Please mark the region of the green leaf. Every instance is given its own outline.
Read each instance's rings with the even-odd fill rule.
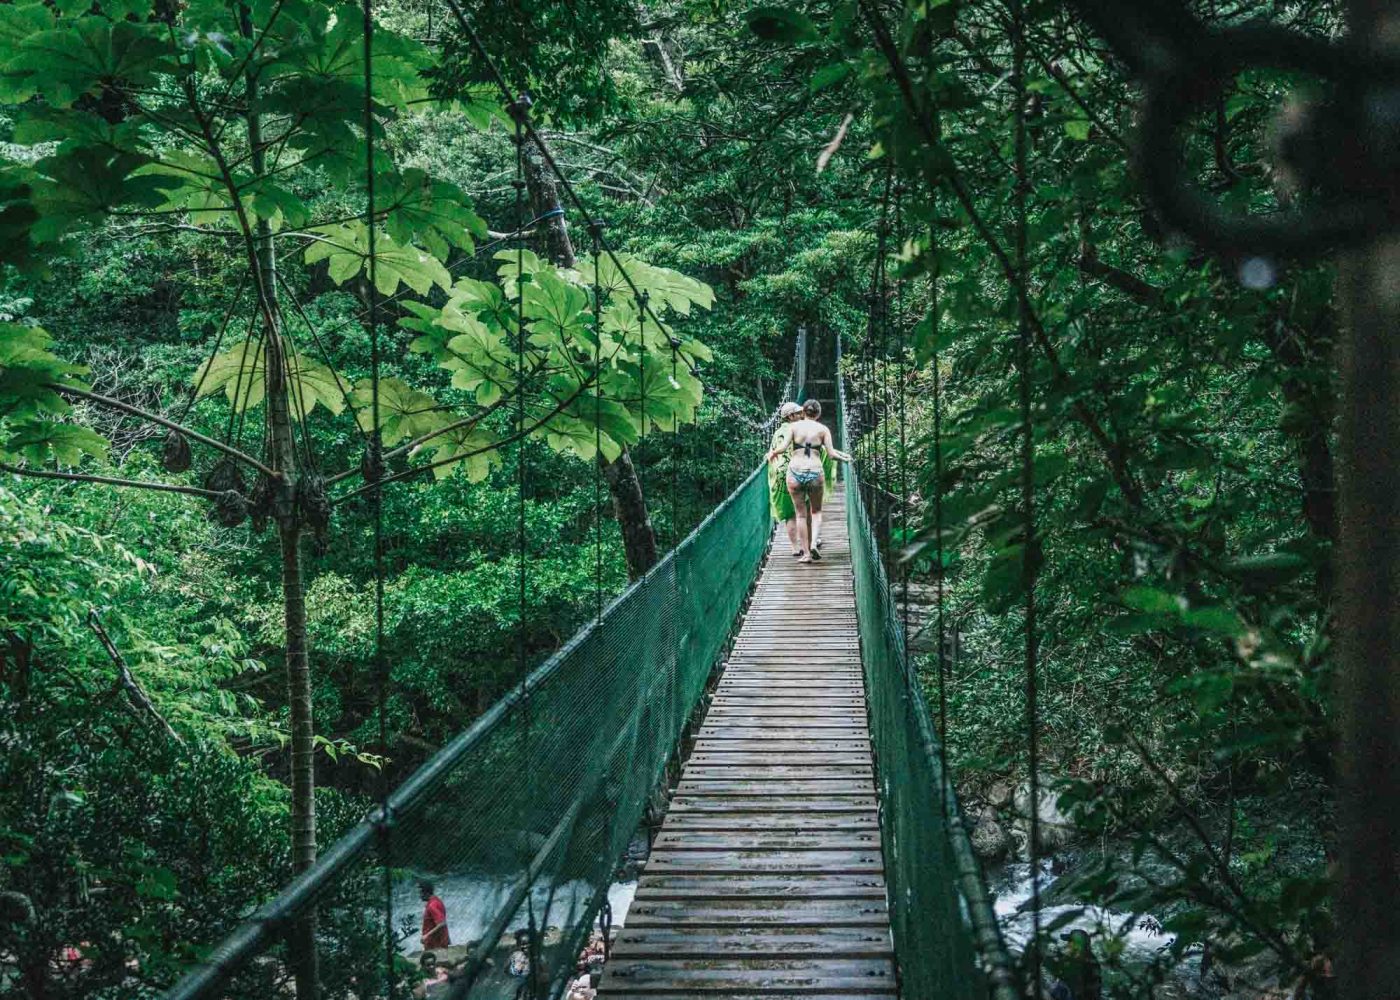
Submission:
[[[120,81],[124,87],[141,87],[155,82],[158,74],[175,72],[176,64],[167,29],[162,25],[141,24],[124,20],[113,23],[97,16],[61,20],[57,26],[25,36],[13,58],[6,64],[7,96],[23,92],[14,82],[24,78],[32,91],[41,94],[51,105],[66,107],[84,95],[97,93],[106,81]]]
[[[808,87],[811,92],[815,93],[834,85],[847,78],[855,70],[851,63],[841,62],[826,65],[818,69],[808,81]]]
[[[820,36],[815,24],[807,15],[793,9],[774,6],[759,6],[745,14],[746,22],[754,33],[767,40],[793,44],[816,41]]]
[[[34,419],[18,424],[11,435],[0,443],[0,451],[38,465],[46,465],[51,457],[61,466],[73,467],[79,465],[84,455],[99,459],[105,458],[109,447],[107,440],[92,430],[81,426],[42,419]]]
[[[1269,586],[1283,583],[1297,576],[1307,568],[1308,560],[1296,554],[1287,552],[1275,552],[1267,554],[1239,558],[1226,563],[1226,570],[1254,586]]]
[[[1092,123],[1088,118],[1067,119],[1062,125],[1064,132],[1069,138],[1079,141],[1086,141],[1089,137]]]
[[[68,364],[49,351],[53,339],[41,328],[0,322],[0,417],[17,423],[37,418],[60,416],[68,411],[69,406],[52,386],[59,384],[79,384],[74,377],[86,373],[86,367]]]
[[[374,257],[375,287],[383,296],[395,295],[401,283],[424,296],[434,285],[446,289],[451,286],[451,277],[445,267],[432,255],[411,245],[400,245],[385,232],[376,235]],[[370,258],[368,232],[364,223],[357,221],[311,229],[319,238],[306,249],[304,259],[309,264],[327,260],[329,276],[338,284],[343,284],[365,269]]]
[[[453,184],[432,180],[423,170],[409,169],[398,175],[386,175],[377,179],[377,208],[385,214],[385,230],[399,245],[420,244],[444,263],[454,247],[470,253],[475,247],[474,239],[486,239],[487,231],[485,223],[473,210],[465,194]]]
[[[1185,603],[1177,596],[1151,587],[1135,586],[1124,591],[1122,597],[1123,603],[1130,608],[1149,613],[1177,616]]]
[[[262,403],[266,390],[265,373],[267,354],[262,344],[251,339],[213,358],[198,368],[192,379],[201,397],[223,390],[230,404],[237,410],[251,409]],[[317,405],[323,405],[335,415],[343,411],[345,403],[343,392],[334,372],[284,341],[284,348],[292,355],[286,359],[288,400],[295,417],[301,419],[313,412]]]
[[[393,446],[405,440],[418,438],[445,425],[452,420],[454,415],[440,406],[431,395],[413,388],[398,378],[384,378],[379,381],[379,410],[381,441],[386,446]],[[373,382],[366,379],[357,383],[351,395],[357,419],[362,429],[367,433],[373,431]]]

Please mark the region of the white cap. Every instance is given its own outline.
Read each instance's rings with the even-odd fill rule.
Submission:
[[[802,407],[797,403],[789,401],[782,404],[779,408],[779,416],[784,418],[801,411]]]

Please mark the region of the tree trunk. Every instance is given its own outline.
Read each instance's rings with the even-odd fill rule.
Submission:
[[[1372,245],[1343,258],[1339,286],[1345,313],[1339,348],[1341,383],[1337,572],[1339,657],[1335,701],[1339,718],[1338,867],[1334,913],[1338,946],[1336,996],[1353,1000],[1383,1000],[1400,995],[1400,912],[1393,903],[1400,892],[1400,812],[1392,807],[1400,791],[1400,635],[1400,483],[1400,338],[1400,238],[1389,234]],[[1394,0],[1352,0],[1350,34],[1355,42],[1393,52],[1400,7]]]
[[[274,514],[281,545],[285,638],[285,661],[290,719],[291,843],[293,871],[300,874],[313,864],[317,855],[312,700],[305,613],[305,584],[301,559],[302,521],[297,503],[298,473],[294,417],[291,411],[285,345],[282,338],[277,287],[276,259],[272,233],[266,222],[259,219],[256,230],[256,252],[260,292],[266,322],[264,365],[267,464],[281,476],[275,485]],[[289,956],[299,1000],[316,1000],[319,994],[319,972],[315,938],[316,918],[314,910],[293,925],[288,932]],[[249,114],[247,127],[253,175],[260,178],[267,171],[259,115]],[[257,105],[257,78],[250,74],[247,83],[249,105]],[[251,24],[243,7],[245,34],[251,36]]]
[[[599,455],[598,462],[611,494],[614,512],[622,534],[629,579],[635,580],[645,574],[658,560],[656,540],[639,479],[628,451],[625,449],[616,461],[608,462]]]
[[[599,463],[608,486],[622,537],[630,579],[637,579],[658,562],[657,543],[641,483],[629,451],[625,447],[616,462],[608,462],[600,456]],[[571,268],[576,265],[576,256],[565,218],[559,202],[557,185],[538,143],[527,135],[523,145],[524,176],[532,214],[536,218],[548,215],[540,224],[542,231],[535,242],[543,256],[560,266]]]
[[[314,760],[314,739],[311,680],[306,636],[305,589],[301,558],[301,528],[294,523],[280,530],[286,651],[285,656],[290,716],[292,808],[292,858],[294,872],[301,873],[311,866],[317,856]],[[316,998],[319,987],[318,955],[315,942],[316,917],[313,912],[289,929],[289,944],[298,997]]]
[[[533,217],[550,216],[539,225],[539,235],[534,241],[541,256],[562,267],[571,268],[576,265],[576,256],[559,200],[556,182],[537,141],[527,135],[523,142],[523,166],[529,203]]]

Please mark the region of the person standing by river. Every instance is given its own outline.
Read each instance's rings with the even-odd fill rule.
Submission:
[[[425,903],[422,920],[421,945],[424,950],[449,948],[451,943],[447,923],[445,904],[435,893],[433,883],[425,880],[419,882],[420,899]]]

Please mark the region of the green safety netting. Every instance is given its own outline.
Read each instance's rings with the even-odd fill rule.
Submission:
[[[938,738],[914,664],[907,658],[903,631],[862,496],[860,479],[854,462],[846,468],[846,510],[872,743],[877,767],[884,860],[901,994],[906,1000],[937,998],[944,1000],[1010,1000],[1017,996],[1009,963],[980,870],[959,811],[955,793],[943,767]],[[849,450],[845,386],[839,372],[839,348],[837,435],[841,448]]]
[[[421,911],[416,879],[431,879],[446,903],[453,943],[485,942],[466,955],[468,975],[458,982],[457,996],[513,997],[521,982],[507,970],[512,932],[533,925],[538,930],[537,997],[556,996],[569,977],[630,840],[724,649],[770,537],[766,476],[755,472],[683,542],[474,725],[438,753],[390,797],[388,827],[366,821],[326,851],[318,863],[227,940],[167,995],[171,998],[275,996],[290,964],[281,936],[296,917],[314,910],[322,997],[384,997],[390,989],[384,930],[384,858],[388,859],[395,931],[416,949]],[[395,994],[402,997],[412,964],[402,956],[395,961]],[[461,960],[465,948],[443,956]]]

